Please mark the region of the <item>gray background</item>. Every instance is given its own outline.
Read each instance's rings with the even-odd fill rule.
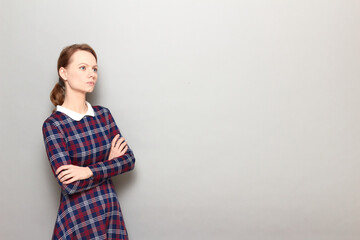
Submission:
[[[98,53],[99,75],[98,86],[88,99],[94,105],[102,105],[110,108],[120,129],[134,151],[137,161],[135,171],[113,178],[131,240],[224,239],[266,240],[313,239],[359,240],[360,236],[360,161],[360,110],[359,106],[360,76],[360,0],[306,0],[302,1],[268,0],[224,0],[80,1],[9,1],[0,0],[0,80],[1,106],[0,179],[1,183],[0,212],[1,239],[49,239],[52,233],[60,197],[60,190],[50,169],[43,142],[41,128],[43,122],[53,109],[48,96],[57,79],[56,62],[62,48],[73,43],[89,43]]]

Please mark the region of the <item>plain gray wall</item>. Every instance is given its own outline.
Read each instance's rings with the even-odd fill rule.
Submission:
[[[57,80],[56,61],[62,48],[73,43],[89,43],[98,53],[99,75],[98,86],[88,99],[94,105],[102,105],[110,108],[120,129],[134,151],[137,161],[135,171],[113,178],[131,240],[230,239],[261,240],[358,240],[360,236],[360,146],[360,46],[360,0],[305,0],[301,1],[279,0],[221,0],[83,1],[22,1],[0,0],[0,32],[1,154],[0,179],[2,184],[0,202],[0,239],[50,239],[59,203],[60,190],[50,169],[43,142],[41,128],[43,122],[52,110],[49,94]]]

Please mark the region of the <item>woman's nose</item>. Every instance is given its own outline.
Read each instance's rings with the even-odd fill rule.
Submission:
[[[89,75],[89,76],[94,78],[95,77],[95,73],[91,68]]]

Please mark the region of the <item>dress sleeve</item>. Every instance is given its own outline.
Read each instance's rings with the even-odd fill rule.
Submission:
[[[110,177],[124,173],[133,169],[135,164],[135,159],[134,155],[128,144],[128,149],[124,155],[107,160],[88,166],[92,170],[94,179],[97,180]],[[109,110],[107,110],[108,115],[107,116],[107,124],[109,125],[111,141],[119,133],[121,138],[122,136]]]
[[[56,127],[53,123],[45,122],[42,129],[45,146],[48,158],[50,162],[53,173],[57,180],[63,192],[67,194],[72,194],[87,190],[97,186],[107,179],[94,179],[93,177],[83,180],[79,180],[69,184],[64,184],[60,182],[55,173],[60,166],[65,165],[71,164],[71,160],[67,148],[67,144],[66,139],[63,132]]]

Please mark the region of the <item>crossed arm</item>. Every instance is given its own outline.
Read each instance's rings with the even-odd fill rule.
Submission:
[[[58,168],[55,172],[59,181],[64,184],[69,184],[79,180],[87,179],[93,176],[93,174],[92,170],[88,167],[83,167],[70,164],[66,165],[63,165]],[[111,147],[110,152],[108,159],[109,160],[110,160],[116,157],[119,157],[125,154],[128,149],[127,143],[123,137],[120,138],[120,134],[117,134],[113,139],[111,143]]]
[[[51,166],[53,172],[57,180],[63,191],[67,194],[72,194],[90,189],[97,186],[105,181],[110,177],[132,170],[135,164],[135,158],[133,153],[122,136],[113,119],[109,112],[108,121],[111,139],[112,139],[110,152],[108,160],[98,162],[87,167],[83,167],[72,165],[67,148],[67,143],[63,132],[56,126],[52,123],[46,121],[43,126],[43,133],[46,150]]]

